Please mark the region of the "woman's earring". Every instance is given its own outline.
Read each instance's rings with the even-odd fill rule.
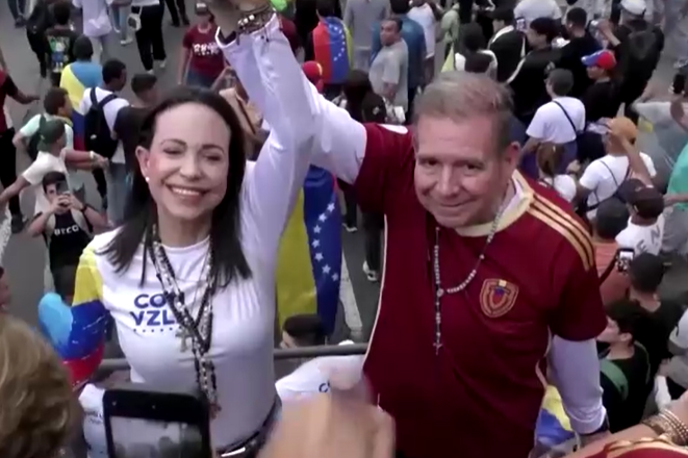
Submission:
[[[144,177],[144,178],[147,183],[150,181],[150,178],[147,176]]]

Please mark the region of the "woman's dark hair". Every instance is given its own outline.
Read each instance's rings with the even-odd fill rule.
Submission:
[[[225,287],[238,276],[242,278],[250,278],[251,272],[240,243],[240,209],[239,200],[246,164],[244,134],[236,114],[226,100],[219,95],[209,90],[181,86],[172,90],[147,115],[142,124],[139,145],[150,149],[155,132],[157,120],[162,113],[179,106],[190,103],[201,104],[218,114],[225,122],[231,132],[231,140],[228,146],[229,164],[226,193],[222,200],[213,211],[210,235],[210,251],[211,255],[210,278],[215,280],[218,287]],[[134,167],[132,186],[125,209],[124,222],[113,239],[103,251],[119,273],[124,271],[129,267],[136,252],[142,242],[145,248],[144,255],[144,265],[141,276],[141,285],[145,280],[145,272],[147,249],[151,244],[152,228],[157,218],[156,206],[140,168]]]
[[[538,147],[536,155],[536,159],[538,167],[547,177],[554,178],[560,168],[561,163],[564,155],[564,146],[548,142],[545,142]]]
[[[366,96],[373,91],[372,86],[367,73],[360,70],[352,70],[348,75],[346,80],[344,83],[342,91],[346,100],[346,107],[352,118],[359,122],[363,122],[361,110],[363,102]]]

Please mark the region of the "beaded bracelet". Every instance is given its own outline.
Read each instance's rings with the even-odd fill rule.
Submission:
[[[664,436],[673,443],[680,446],[688,445],[688,427],[672,412],[668,410],[664,410],[656,415],[645,419],[640,423],[649,427],[659,436]]]

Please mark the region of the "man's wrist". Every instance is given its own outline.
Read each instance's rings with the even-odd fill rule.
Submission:
[[[596,430],[590,433],[584,434],[580,434],[578,435],[582,438],[587,438],[592,436],[596,436],[609,432],[610,428],[610,425],[608,415],[605,414],[603,421],[600,427]]]

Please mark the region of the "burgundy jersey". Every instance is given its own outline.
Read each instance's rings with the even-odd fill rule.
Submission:
[[[364,368],[380,406],[394,417],[397,429],[397,446],[408,458],[526,458],[533,446],[535,425],[545,390],[546,357],[553,334],[574,342],[595,338],[607,324],[600,296],[592,243],[586,229],[555,193],[514,174],[519,204],[509,206],[500,219],[498,230],[477,270],[477,274],[464,291],[442,296],[442,346],[437,354],[435,348],[434,293],[431,258],[437,224],[417,200],[414,188],[414,154],[410,135],[378,125],[366,125],[367,141],[365,156],[355,185],[358,202],[365,211],[385,213],[387,224],[385,269],[378,312]],[[441,227],[439,237],[442,288],[457,286],[468,277],[485,245],[492,223],[454,230]]]

